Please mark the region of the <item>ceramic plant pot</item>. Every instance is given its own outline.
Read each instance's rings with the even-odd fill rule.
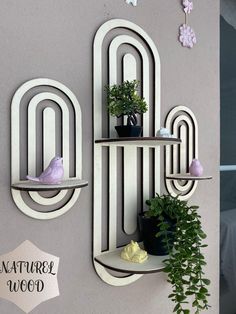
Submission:
[[[115,128],[120,138],[121,137],[139,137],[141,136],[142,128],[141,126],[127,125],[123,125],[119,126],[115,126]]]
[[[156,234],[160,231],[158,226],[157,228],[159,221],[156,217],[145,217],[144,214],[140,214],[139,217],[140,229],[144,247],[148,254],[153,255],[160,256],[167,255],[169,254],[168,249],[164,243],[163,242],[163,237],[156,237]],[[171,228],[173,230],[168,232],[167,236],[171,239],[170,243],[174,243],[173,232],[174,228],[174,224],[171,222],[172,226]]]

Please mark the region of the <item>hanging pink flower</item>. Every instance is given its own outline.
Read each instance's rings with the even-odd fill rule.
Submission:
[[[181,25],[180,28],[179,41],[181,42],[184,47],[192,48],[196,42],[196,36],[194,30],[189,26],[185,24]]]
[[[186,14],[190,14],[193,9],[193,2],[188,0],[183,0],[184,11]]]

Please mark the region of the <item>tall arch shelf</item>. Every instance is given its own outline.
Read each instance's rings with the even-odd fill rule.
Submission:
[[[103,24],[98,30],[95,36],[93,49],[94,67],[93,71],[94,93],[94,174],[93,238],[93,258],[95,270],[102,280],[109,284],[116,286],[121,286],[129,284],[140,278],[141,274],[127,273],[124,278],[111,274],[103,264],[103,254],[117,251],[119,244],[117,240],[117,235],[121,229],[124,237],[131,237],[137,230],[137,208],[154,190],[158,192],[160,188],[160,143],[153,138],[160,125],[160,58],[155,44],[145,31],[137,25],[129,21],[121,19],[113,19]],[[117,119],[107,117],[106,109],[104,105],[105,101],[103,92],[105,84],[113,85],[124,80],[139,79],[143,96],[149,105],[149,111],[142,117],[143,139],[116,139],[114,128]],[[122,211],[124,217],[119,217]]]

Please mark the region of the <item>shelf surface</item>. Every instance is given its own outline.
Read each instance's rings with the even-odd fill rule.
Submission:
[[[65,180],[60,184],[39,184],[41,183],[33,182],[28,180],[13,184],[10,186],[14,189],[24,191],[41,191],[60,190],[71,189],[80,188],[84,187],[88,185],[88,182],[84,180],[72,179],[67,179],[69,180]]]
[[[163,260],[167,258],[167,256],[156,256],[148,254],[148,259],[143,263],[142,264],[130,262],[125,260],[121,259],[120,254],[123,248],[110,252],[101,254],[101,255],[95,257],[95,261],[107,268],[116,271],[124,273],[135,274],[145,274],[159,272],[163,270],[164,266],[162,262]]]
[[[181,139],[177,138],[167,137],[169,138],[163,137],[118,137],[116,138],[105,138],[99,139],[95,141],[96,144],[100,144],[102,146],[109,146],[113,145],[116,146],[120,146],[131,145],[139,147],[156,147],[162,145],[170,145],[177,144],[181,143]]]
[[[188,173],[185,173],[181,174],[170,174],[166,176],[166,179],[177,180],[206,180],[212,179],[212,176],[193,176]]]

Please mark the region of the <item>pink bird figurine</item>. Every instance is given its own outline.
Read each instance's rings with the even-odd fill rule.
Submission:
[[[63,178],[64,174],[64,170],[62,162],[63,158],[56,156],[50,162],[49,166],[41,173],[39,177],[34,177],[27,175],[27,177],[26,178],[31,181],[33,181],[44,184],[60,184]]]
[[[198,159],[193,159],[191,164],[189,168],[189,171],[192,176],[196,176],[197,177],[202,176],[203,172],[203,167]]]

